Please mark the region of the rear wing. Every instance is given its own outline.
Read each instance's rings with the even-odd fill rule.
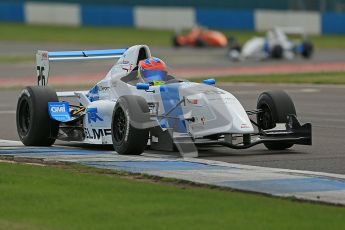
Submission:
[[[300,36],[304,37],[306,36],[306,32],[305,32],[304,28],[300,27],[276,27],[273,29],[278,30],[280,30],[286,34],[296,35],[300,35]]]
[[[52,62],[64,61],[62,62],[76,61],[101,60],[117,59],[121,57],[127,49],[110,49],[108,50],[96,50],[74,51],[59,51],[55,52],[41,51],[42,50],[37,51],[36,56],[37,71],[38,85],[48,85],[49,70],[50,68],[48,63]]]

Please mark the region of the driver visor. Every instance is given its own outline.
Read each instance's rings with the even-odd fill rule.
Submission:
[[[142,78],[146,81],[148,82],[159,81],[165,81],[167,75],[167,71],[159,70],[142,70],[141,73]]]

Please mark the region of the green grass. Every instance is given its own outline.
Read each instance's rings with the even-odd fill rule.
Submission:
[[[328,48],[341,49],[345,49],[345,36],[343,35],[324,35],[322,36],[311,36],[310,38],[316,48]]]
[[[345,84],[345,72],[322,72],[320,73],[308,73],[286,74],[282,74],[260,75],[250,75],[228,76],[224,76],[216,78],[217,83],[227,83],[225,82],[234,83],[289,83],[320,84]],[[197,78],[195,79],[190,79],[193,81],[201,81],[206,78]]]
[[[48,42],[71,43],[79,43],[125,45],[142,44],[162,46],[170,46],[171,36],[173,35],[173,31],[144,29],[102,27],[78,27],[56,26],[31,26],[20,24],[4,23],[0,23],[0,40],[5,41],[17,41]]]
[[[34,62],[35,60],[35,59],[34,55],[30,56],[0,56],[0,61],[1,65],[3,62],[4,64],[11,63],[9,64],[17,63]]]
[[[0,23],[0,41],[25,41],[44,42],[79,43],[111,44],[114,45],[123,45],[127,46],[135,44],[143,44],[159,46],[171,46],[171,38],[175,31],[169,30],[141,29],[114,27],[78,27],[56,26],[29,25],[10,23]],[[338,48],[345,49],[345,36],[339,35],[324,35],[322,36],[312,36],[310,37],[316,48]],[[223,31],[227,36],[232,35],[238,39],[241,44],[242,44],[253,36],[262,36],[264,33],[237,31]]]
[[[80,167],[67,166],[63,169],[54,167],[41,167],[37,166],[0,163],[0,229],[10,230],[15,229],[81,229],[85,230],[90,229],[195,229],[266,229],[345,229],[345,208],[299,202],[256,195],[202,187],[196,187],[172,183],[167,180],[163,183],[158,183],[150,179],[140,180],[103,172],[99,170],[84,170]]]

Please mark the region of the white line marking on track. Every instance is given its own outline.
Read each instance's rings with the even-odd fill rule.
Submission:
[[[320,90],[319,89],[311,88],[306,88],[305,89],[301,89],[298,91],[302,92],[309,93],[319,92]]]

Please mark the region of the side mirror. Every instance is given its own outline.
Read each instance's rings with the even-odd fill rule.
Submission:
[[[136,86],[137,89],[140,90],[148,90],[149,88],[149,84],[147,83],[137,83]]]
[[[217,82],[216,81],[215,79],[207,79],[202,81],[204,82],[202,83],[209,85],[213,85]]]

